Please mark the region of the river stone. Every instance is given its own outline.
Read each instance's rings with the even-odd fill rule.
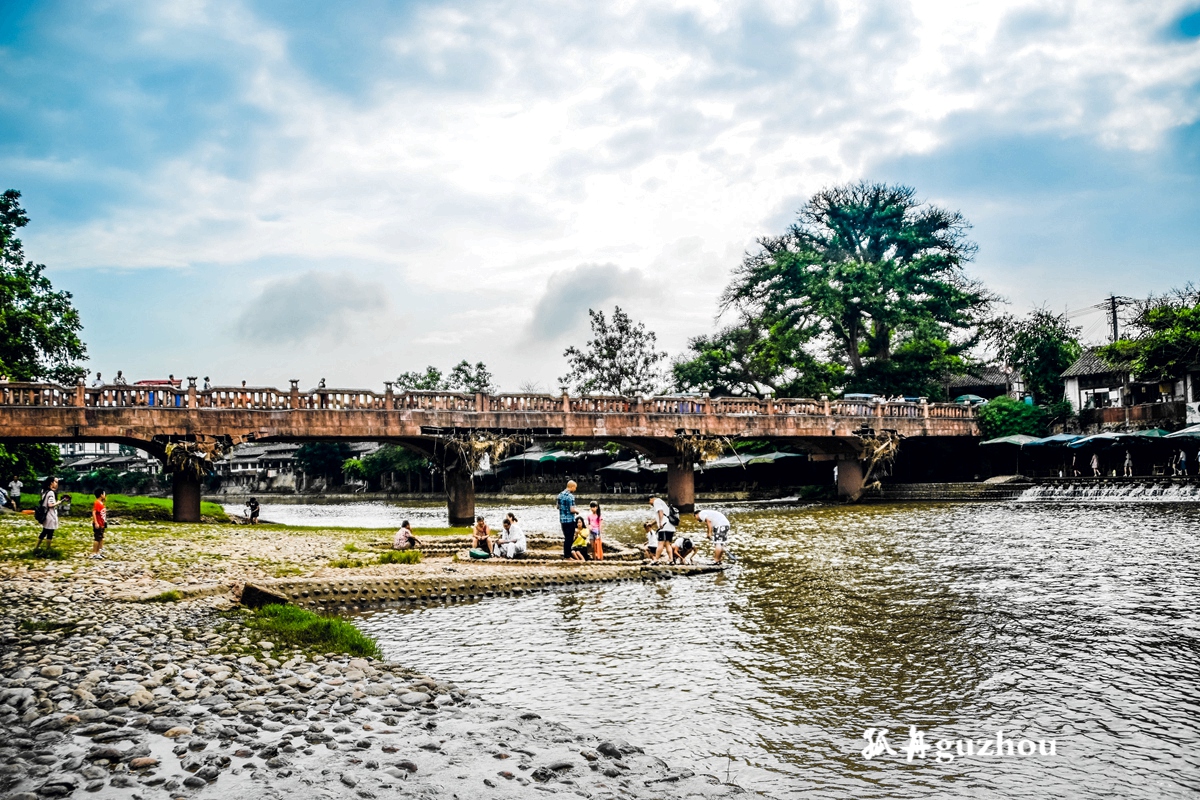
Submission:
[[[177,738],[181,736],[190,735],[192,730],[184,726],[175,726],[163,732],[163,736],[167,738]]]
[[[151,768],[159,764],[159,760],[157,758],[149,757],[138,757],[130,760],[129,765],[130,768],[135,770]]]
[[[358,782],[356,777],[347,773],[341,773],[339,776],[340,781],[345,785],[352,788],[356,786]]]
[[[400,696],[400,702],[407,705],[420,705],[429,701],[430,695],[420,692],[408,692]]]
[[[61,677],[64,671],[63,666],[56,665],[48,665],[41,668],[40,675],[44,678],[51,679]]]
[[[124,753],[118,748],[111,746],[97,746],[92,748],[88,752],[84,759],[89,761],[106,760],[113,762],[124,761]]]
[[[148,730],[158,733],[164,733],[173,729],[181,726],[181,722],[175,719],[163,717],[159,717],[150,721],[147,726]]]

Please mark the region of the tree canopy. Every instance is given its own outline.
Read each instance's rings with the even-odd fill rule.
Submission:
[[[0,195],[0,372],[15,380],[34,381],[50,380],[70,385],[83,376],[84,371],[76,362],[85,358],[86,349],[79,337],[82,324],[69,292],[55,290],[45,273],[46,267],[25,258],[22,241],[16,236],[18,230],[28,224],[29,219],[20,203],[20,191],[9,190]]]
[[[803,343],[824,344],[833,360],[847,367],[850,386],[864,390],[914,392],[931,388],[927,374],[918,373],[909,380],[907,369],[888,364],[898,356],[914,366],[927,354],[948,362],[974,343],[974,329],[994,299],[964,273],[963,265],[972,258],[977,247],[965,237],[969,226],[961,214],[918,202],[910,187],[862,182],[820,190],[800,210],[797,221],[783,235],[759,239],[760,249],[745,258],[722,297],[722,309],[736,308],[771,331],[788,330]]]
[[[493,393],[497,391],[493,376],[482,361],[473,365],[464,359],[452,368],[448,376],[439,369],[431,365],[426,367],[425,372],[404,372],[395,380],[396,390],[433,391],[450,391],[470,393]]]
[[[592,337],[582,349],[571,346],[563,352],[569,363],[569,372],[559,379],[562,386],[572,386],[579,393],[607,393],[628,396],[655,392],[663,382],[659,365],[667,353],[658,351],[656,334],[646,329],[643,323],[633,321],[619,306],[615,306],[610,320],[602,311],[589,309]]]
[[[1039,403],[1053,403],[1063,398],[1063,380],[1060,376],[1081,354],[1082,348],[1078,340],[1081,328],[1071,325],[1065,314],[1056,315],[1041,307],[1022,318],[1002,314],[984,325],[984,339],[993,346],[1000,362],[1019,371],[1026,391]]]
[[[706,391],[715,396],[732,395],[816,396],[830,392],[845,374],[841,365],[821,362],[804,348],[794,329],[779,326],[767,330],[758,319],[746,318],[739,325],[729,326],[714,334],[698,336],[689,340],[688,352],[677,358],[672,365],[672,375],[676,388],[681,391]]]
[[[1135,375],[1146,380],[1171,381],[1180,378],[1189,366],[1200,362],[1200,289],[1189,283],[1184,288],[1174,290],[1163,296],[1152,297],[1136,306],[1134,316],[1129,326],[1135,334],[1132,339],[1123,339],[1099,349],[1099,355],[1112,362],[1130,364]]]

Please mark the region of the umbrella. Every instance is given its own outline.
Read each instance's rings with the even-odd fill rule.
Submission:
[[[1158,428],[1149,429],[1136,431],[1131,434],[1134,437],[1141,439],[1158,439],[1167,437],[1170,433],[1164,429]]]
[[[598,468],[597,471],[627,472],[637,474],[640,470],[640,464],[635,460],[631,459],[629,460],[618,461]]]
[[[1182,429],[1173,433],[1167,434],[1164,438],[1172,439],[1181,438],[1200,439],[1200,424],[1196,424]]]
[[[956,403],[961,403],[978,404],[987,402],[986,398],[973,394],[965,394],[955,398],[953,402]]]
[[[1077,440],[1067,446],[1074,449],[1088,446],[1103,445],[1111,445],[1134,438],[1132,434],[1115,432],[1106,432],[1085,437]]]
[[[980,446],[987,445],[1008,444],[1010,445],[1023,446],[1031,442],[1038,441],[1037,437],[1021,434],[1016,434],[992,439],[980,442]]]
[[[1064,433],[1062,434],[1057,434],[1028,442],[1023,446],[1028,447],[1053,446],[1063,446],[1068,444],[1081,438],[1081,435]]]

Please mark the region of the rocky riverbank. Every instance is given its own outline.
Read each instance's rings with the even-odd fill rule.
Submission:
[[[83,556],[34,570],[26,564],[6,568],[0,602],[0,794],[12,800],[72,796],[111,798],[230,797],[527,797],[566,792],[587,797],[720,797],[742,792],[715,776],[696,774],[680,761],[670,763],[620,741],[604,741],[515,708],[502,708],[446,682],[379,660],[293,650],[263,639],[228,594],[195,598],[178,603],[135,603],[112,599],[131,583],[155,580],[149,564],[72,563]]]

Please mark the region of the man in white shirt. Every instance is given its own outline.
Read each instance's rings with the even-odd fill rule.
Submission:
[[[92,385],[93,388],[99,388],[104,385],[101,374],[100,372],[96,372],[96,377],[93,382]]]
[[[665,501],[652,494],[648,499],[649,504],[655,514],[654,522],[656,526],[658,546],[656,550],[654,560],[660,561],[665,550],[669,558],[673,553],[673,547],[672,543],[676,529],[670,518],[670,507]]]
[[[10,507],[15,511],[20,511],[20,506],[21,492],[24,484],[17,478],[15,477],[9,482],[8,491],[10,501]]]
[[[499,552],[504,558],[512,559],[525,553],[527,548],[527,542],[525,534],[515,518],[510,516],[503,520],[503,533],[498,542]]]
[[[704,524],[707,529],[706,537],[714,542],[714,559],[717,564],[721,564],[725,548],[728,544],[731,526],[730,522],[724,514],[713,510],[696,510],[695,515],[696,519]]]

